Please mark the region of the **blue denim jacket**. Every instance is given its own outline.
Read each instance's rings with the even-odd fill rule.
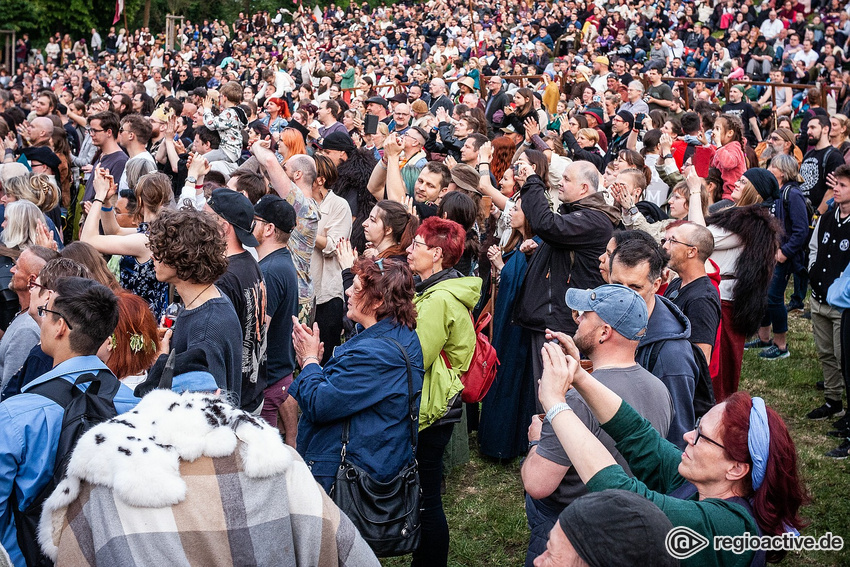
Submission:
[[[95,373],[108,367],[95,356],[79,356],[61,363],[45,374],[23,387],[23,392],[0,403],[0,532],[2,536],[2,543],[16,567],[27,567],[18,545],[12,510],[9,505],[12,490],[16,490],[17,501],[20,509],[25,509],[37,495],[53,474],[55,455],[58,445],[64,411],[58,404],[41,395],[26,393],[32,387],[58,377],[73,382],[81,375],[87,373]],[[114,399],[115,409],[120,414],[132,409],[139,401],[128,387],[121,385]]]

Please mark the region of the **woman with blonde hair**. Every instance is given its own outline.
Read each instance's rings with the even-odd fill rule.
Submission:
[[[604,172],[605,167],[604,158],[598,145],[600,137],[598,131],[593,128],[581,128],[575,136],[570,130],[565,131],[563,135],[564,140],[571,154],[574,161],[589,161],[598,169],[600,173]]]
[[[126,289],[135,293],[147,301],[157,320],[162,316],[168,303],[167,298],[168,285],[157,280],[147,234],[149,223],[156,219],[163,209],[170,206],[173,200],[170,179],[165,174],[154,173],[143,176],[136,185],[135,192],[137,206],[134,214],[138,228],[121,228],[115,219],[114,207],[117,195],[117,185],[105,169],[99,168],[95,172],[94,183],[95,195],[85,223],[81,231],[81,240],[90,244],[102,254],[121,255],[120,268],[120,284]],[[99,233],[102,225],[104,234]]]
[[[0,239],[3,245],[11,249],[22,250],[28,246],[37,245],[51,247],[51,240],[44,221],[44,216],[34,204],[25,200],[20,200],[9,203],[5,208],[5,217],[2,223],[3,230],[0,234]]]
[[[850,119],[846,116],[842,114],[835,114],[830,117],[830,124],[831,126],[829,138],[830,144],[835,148],[839,150],[844,157],[846,163],[850,152]]]
[[[29,173],[19,176],[8,179],[3,186],[3,194],[0,201],[4,206],[16,201],[28,201],[36,205],[42,212],[43,222],[59,248],[62,248],[62,237],[54,222],[47,213],[55,209],[59,201],[59,190],[50,180],[49,176],[45,174],[34,174]]]

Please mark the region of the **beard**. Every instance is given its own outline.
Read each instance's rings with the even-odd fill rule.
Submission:
[[[585,333],[581,335],[576,334],[573,339],[576,346],[579,349],[580,353],[589,358],[593,353],[597,343],[591,335],[593,333]]]
[[[808,145],[813,147],[817,145],[819,141],[819,139],[809,136],[807,137]]]

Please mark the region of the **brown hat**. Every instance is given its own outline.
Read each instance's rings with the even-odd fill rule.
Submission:
[[[481,194],[481,192],[478,187],[480,178],[476,169],[466,164],[461,163],[454,166],[450,171],[452,181],[461,189]]]
[[[423,115],[428,113],[429,109],[427,103],[421,99],[417,99],[411,104],[411,109],[414,114],[419,114]]]

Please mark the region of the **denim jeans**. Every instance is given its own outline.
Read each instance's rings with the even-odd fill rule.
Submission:
[[[443,454],[451,436],[454,424],[431,426],[419,432],[416,453],[419,469],[421,489],[421,517],[422,527],[419,547],[413,554],[412,566],[417,567],[443,567],[447,565],[449,545],[449,530],[442,503],[441,488],[443,466]]]
[[[808,273],[805,268],[801,268],[799,271],[794,273],[794,289],[789,302],[792,306],[799,307],[804,307],[804,303],[808,287]]]
[[[788,319],[787,312],[785,308],[784,295],[791,273],[787,260],[785,263],[777,263],[768,290],[768,295],[767,309],[761,325],[763,327],[771,325],[774,333],[785,333],[788,329]]]
[[[545,552],[546,549],[550,531],[557,521],[561,510],[553,510],[541,501],[532,499],[527,493],[525,496],[525,506],[527,519],[530,532],[530,539],[525,562],[525,567],[532,567],[534,559]]]

